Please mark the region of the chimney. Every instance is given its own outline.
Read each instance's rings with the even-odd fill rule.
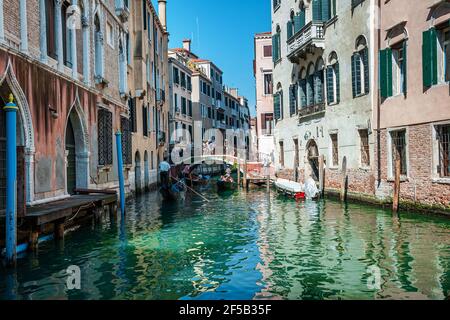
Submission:
[[[184,39],[183,42],[183,49],[184,49],[189,52],[191,52],[191,40],[189,39]]]
[[[167,32],[167,28],[166,11],[166,6],[167,0],[158,0],[158,13],[160,21],[165,31],[166,30]]]

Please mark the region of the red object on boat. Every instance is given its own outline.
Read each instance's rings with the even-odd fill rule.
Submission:
[[[304,192],[300,192],[295,194],[295,199],[298,200],[302,200],[306,198],[305,195],[305,193]]]

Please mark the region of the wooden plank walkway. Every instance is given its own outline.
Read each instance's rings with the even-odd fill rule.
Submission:
[[[81,210],[91,210],[97,208],[102,208],[105,206],[113,205],[117,203],[117,194],[94,194],[92,195],[74,195],[69,198],[62,200],[40,205],[38,205],[31,207],[27,207],[26,212],[25,219],[38,226],[55,221],[71,217],[74,214]]]

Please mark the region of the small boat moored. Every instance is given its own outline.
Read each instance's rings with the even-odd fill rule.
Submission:
[[[304,199],[306,198],[305,194],[304,187],[302,184],[292,181],[284,179],[277,179],[276,183],[275,181],[275,186],[278,192],[286,196],[293,198],[297,200]]]

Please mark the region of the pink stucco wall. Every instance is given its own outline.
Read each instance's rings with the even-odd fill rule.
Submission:
[[[390,39],[387,30],[405,21],[404,27],[408,41],[407,60],[407,78],[408,88],[406,97],[402,94],[388,99],[382,102],[380,108],[380,128],[389,128],[412,125],[450,119],[450,91],[448,83],[442,83],[426,89],[423,88],[422,64],[422,34],[432,26],[450,20],[450,8],[440,7],[436,9],[431,7],[440,1],[432,0],[422,0],[418,1],[404,0],[398,0],[386,2],[381,0],[381,23],[380,27],[381,49],[388,47],[391,43],[397,41],[401,36]],[[377,122],[377,110],[375,110],[375,125]]]

